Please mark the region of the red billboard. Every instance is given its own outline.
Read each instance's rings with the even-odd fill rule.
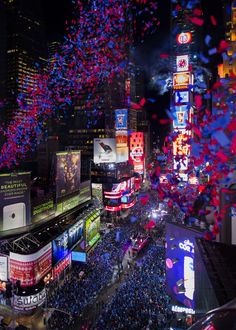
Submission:
[[[51,270],[52,264],[52,250],[51,243],[49,243],[40,250],[35,253],[26,255],[10,252],[10,280],[15,283],[19,279],[21,282],[21,286],[26,287],[35,285]]]
[[[130,155],[129,159],[130,163],[134,166],[134,172],[141,174],[145,173],[144,172],[144,133],[142,132],[132,132],[130,136]]]

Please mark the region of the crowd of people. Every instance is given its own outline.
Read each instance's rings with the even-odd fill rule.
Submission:
[[[47,329],[72,329],[78,321],[82,319],[87,308],[96,304],[96,301],[99,295],[112,285],[112,279],[115,267],[121,263],[127,250],[131,244],[131,237],[145,233],[144,225],[151,208],[155,206],[156,201],[151,194],[144,203],[137,203],[135,207],[126,219],[122,219],[122,225],[113,229],[106,233],[87,258],[86,264],[75,264],[72,269],[69,275],[60,286],[55,286],[55,288],[49,292],[47,299],[48,306],[59,311],[65,311],[71,315],[71,317],[64,313],[53,313],[48,322]],[[151,330],[156,325],[164,326],[167,320],[168,310],[168,302],[164,287],[164,253],[162,248],[153,245],[143,260],[141,267],[135,266],[117,292],[111,303],[107,305],[103,303],[102,313],[96,325],[97,329],[119,329],[122,323],[127,325],[133,324],[132,329],[142,329],[140,325],[144,326],[148,325]],[[106,310],[110,316],[106,317]],[[128,314],[124,310],[129,309]],[[84,276],[80,277],[82,271]]]

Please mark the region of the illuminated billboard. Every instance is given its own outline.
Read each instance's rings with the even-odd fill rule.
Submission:
[[[80,186],[81,160],[81,156],[80,151],[74,151],[72,152],[62,152],[56,153],[56,194],[57,198],[63,197],[67,195],[71,194],[79,190]]]
[[[126,109],[117,109],[119,110],[115,110],[115,129],[118,130],[126,130],[128,127],[128,110]]]
[[[30,183],[31,177],[30,172],[20,172],[22,173],[1,174],[0,177],[0,232],[23,227],[29,225],[31,221],[30,198]]]
[[[128,131],[126,130],[118,130],[115,132],[116,138],[116,147],[127,147],[128,145]]]
[[[130,136],[130,155],[129,159],[130,163],[134,166],[134,171],[140,174],[143,174],[144,172],[144,133],[142,132],[132,132]]]
[[[179,130],[173,142],[173,155],[176,156],[189,156],[190,154],[190,145],[188,144],[190,136],[189,135],[189,131],[185,130]]]
[[[103,203],[103,188],[102,183],[92,183],[92,195],[93,197],[98,199],[101,204]]]
[[[188,71],[189,69],[189,56],[187,55],[180,55],[176,56],[176,64],[177,72]]]
[[[128,161],[129,157],[129,151],[128,147],[120,147],[116,149],[116,153],[117,157],[116,162],[119,163]]]
[[[177,73],[173,73],[173,89],[187,89],[189,85],[192,85],[193,83],[193,76],[191,72],[175,72]]]
[[[178,104],[189,103],[190,100],[189,95],[189,91],[183,91],[179,90],[181,91],[176,91],[175,94],[175,104]]]
[[[83,220],[79,220],[79,221],[75,223],[72,227],[68,229],[68,249],[72,249],[75,245],[79,243],[79,242],[83,237],[83,228],[84,224]]]
[[[8,274],[8,257],[3,255],[0,255],[0,282],[4,281],[5,282],[7,281],[9,277]]]
[[[188,158],[186,157],[175,157],[173,160],[173,169],[175,170],[182,171],[186,171],[188,168]],[[182,181],[186,181],[189,179],[185,178],[187,179]],[[180,176],[180,172],[178,175]]]
[[[94,140],[94,163],[109,163],[116,162],[116,140],[113,138],[103,138],[101,139],[97,138],[95,139]]]
[[[100,237],[100,211],[93,211],[95,212],[91,213],[85,221],[85,231],[86,247],[87,249],[91,248],[99,239]]]
[[[178,34],[176,38],[178,44],[187,44],[191,42],[192,40],[192,36],[191,32],[183,32],[179,34]]]
[[[68,232],[66,231],[58,237],[52,241],[52,262],[53,266],[66,257],[69,253],[69,241]]]
[[[183,129],[186,128],[188,120],[189,119],[188,116],[189,111],[188,110],[188,106],[184,105],[180,106],[175,106],[174,112],[173,127],[175,128],[179,128]]]
[[[183,304],[187,307],[194,308],[194,291],[195,287],[194,278],[194,244],[195,238],[202,236],[202,233],[192,230],[188,229],[183,226],[170,223],[166,223],[166,268],[167,290],[170,295],[175,299]]]
[[[9,266],[10,276],[10,280],[15,283],[17,280],[21,280],[21,286],[24,287],[33,286],[37,284],[42,278],[50,272],[52,265],[52,249],[51,242],[35,253],[26,255],[10,252],[10,259]]]

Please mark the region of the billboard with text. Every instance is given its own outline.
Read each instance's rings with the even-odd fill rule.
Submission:
[[[31,177],[30,172],[20,172],[22,173],[1,174],[0,177],[0,232],[17,228],[20,228],[29,225],[31,221],[31,217],[30,188],[30,183]]]
[[[37,284],[51,269],[52,265],[52,253],[51,242],[35,253],[26,255],[10,252],[10,259],[9,266],[10,276],[10,280],[15,283],[19,279],[22,287],[32,286]]]
[[[119,109],[115,110],[115,129],[118,130],[126,130],[128,127],[128,110],[126,109]]]
[[[144,172],[144,133],[142,132],[132,132],[130,136],[130,152],[129,159],[130,163],[134,166],[134,172],[136,172],[140,174],[143,174]]]

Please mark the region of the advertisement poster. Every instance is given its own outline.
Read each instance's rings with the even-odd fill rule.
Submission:
[[[83,236],[83,227],[84,225],[83,220],[80,220],[70,228],[68,230],[68,248],[71,249],[77,244],[78,244],[80,240]]]
[[[10,280],[14,282],[17,280],[21,280],[21,286],[24,287],[36,285],[51,269],[52,265],[52,259],[51,242],[44,247],[40,250],[35,253],[28,255],[23,255],[16,253],[10,252],[10,263],[9,267],[10,273]]]
[[[0,281],[4,281],[5,282],[7,281],[9,277],[8,276],[8,257],[6,256],[2,256],[1,254],[0,259]]]
[[[94,138],[94,163],[111,163],[116,162],[116,140],[113,138],[106,138],[100,139],[96,138],[95,140]]]
[[[66,231],[54,240],[52,242],[52,262],[53,266],[68,255],[69,251],[68,244],[68,232]]]
[[[53,277],[56,278],[68,267],[71,265],[71,256],[72,254],[71,253],[68,255],[56,265],[53,269]]]
[[[189,156],[190,154],[190,145],[188,144],[190,136],[189,135],[189,131],[183,130],[181,130],[173,142],[173,155],[176,156]]]
[[[128,116],[128,110],[126,109],[117,109],[119,110],[115,110],[115,129],[118,130],[127,130]]]
[[[30,181],[31,179],[30,172],[24,172],[20,173],[2,174],[0,176],[0,232],[17,228],[20,228],[30,224],[31,220],[30,197]]]
[[[134,166],[134,172],[141,174],[145,173],[144,172],[144,133],[142,132],[132,132],[130,136],[130,155],[129,159],[130,163]]]
[[[99,212],[95,212],[93,213],[89,216],[88,217],[85,222],[85,228],[86,246],[88,247],[92,247],[97,241],[100,237],[100,210]]]
[[[174,113],[173,126],[174,128],[178,128],[182,129],[186,128],[188,120],[188,109],[186,105],[181,105],[183,106],[175,106]]]
[[[56,153],[56,192],[57,198],[63,197],[67,195],[71,194],[79,190],[80,186],[81,160],[81,156],[80,151],[74,151],[72,152],[62,152]]]
[[[194,308],[194,290],[195,286],[194,277],[194,242],[196,237],[201,237],[202,234],[193,230],[184,228],[184,227],[168,223],[166,225],[166,268],[167,288],[168,292],[173,298],[182,303],[187,307]]]

